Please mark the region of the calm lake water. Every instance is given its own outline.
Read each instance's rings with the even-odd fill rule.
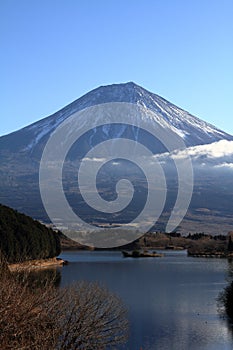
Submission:
[[[228,329],[227,322],[218,316],[216,298],[226,285],[226,280],[233,266],[225,259],[188,258],[185,251],[165,251],[164,258],[143,258],[137,259],[123,258],[120,252],[104,251],[79,251],[70,251],[60,254],[61,258],[68,260],[70,264],[62,268],[61,285],[68,285],[77,280],[98,281],[107,286],[109,290],[119,295],[129,309],[130,331],[130,337],[125,349],[138,350],[164,350],[233,350],[232,332]]]

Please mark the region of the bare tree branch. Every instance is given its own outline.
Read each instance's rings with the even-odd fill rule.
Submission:
[[[36,282],[32,282],[29,277],[30,273],[10,274],[8,270],[8,273],[0,274],[0,348],[6,350],[12,349],[23,350],[35,349],[36,350],[84,350],[103,350],[107,347],[110,348],[126,341],[128,333],[128,329],[127,312],[120,299],[105,288],[96,283],[80,282],[68,288],[55,288],[54,283],[48,281],[43,284]]]

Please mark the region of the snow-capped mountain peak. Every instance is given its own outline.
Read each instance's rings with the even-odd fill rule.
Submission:
[[[207,123],[185,111],[157,95],[148,91],[140,86],[132,82],[121,84],[116,84],[105,86],[101,86],[89,92],[52,115],[30,125],[18,131],[0,138],[2,148],[10,148],[15,151],[19,150],[27,152],[34,152],[35,148],[41,148],[54,130],[66,119],[74,113],[88,107],[104,103],[115,102],[124,102],[136,104],[146,109],[150,109],[153,112],[154,118],[150,119],[151,127],[158,123],[165,128],[169,128],[183,138],[187,146],[192,146],[210,143],[224,139],[229,140],[233,140],[233,136],[226,133]],[[140,121],[136,123],[140,125]]]

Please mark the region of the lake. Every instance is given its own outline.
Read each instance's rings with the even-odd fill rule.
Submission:
[[[225,259],[212,259],[187,257],[186,251],[165,251],[164,258],[123,258],[121,252],[113,251],[68,251],[62,253],[60,257],[69,261],[69,265],[63,267],[61,271],[61,285],[66,286],[77,280],[98,281],[107,286],[109,290],[120,296],[129,310],[130,332],[130,338],[124,349],[135,350],[184,350],[227,350],[233,349],[232,333],[228,328],[227,322],[218,316],[216,298],[226,285],[226,280],[232,270],[232,265]]]

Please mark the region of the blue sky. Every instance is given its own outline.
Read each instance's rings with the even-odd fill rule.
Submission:
[[[182,108],[228,132],[233,134],[233,10],[232,0],[120,0],[32,0],[0,0],[0,73],[2,86],[0,135],[11,132],[49,115],[58,110],[90,90],[99,86],[114,83],[132,81],[165,98]]]

